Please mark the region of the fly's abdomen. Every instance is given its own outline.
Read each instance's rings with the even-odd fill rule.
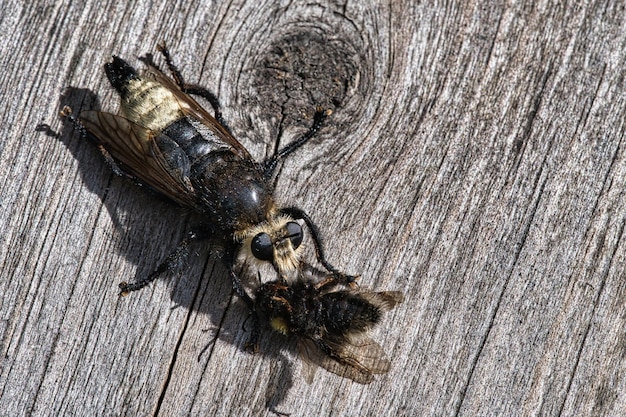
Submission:
[[[204,161],[209,153],[217,151],[224,151],[229,149],[209,129],[202,129],[202,134],[198,129],[186,116],[175,121],[166,127],[162,132],[177,143],[183,150],[189,159],[191,165],[196,166]]]
[[[127,125],[128,143],[118,147],[124,151],[136,141],[139,146],[137,161],[125,155],[118,155],[118,159],[131,160],[132,175],[139,178],[148,178],[145,183],[158,184],[156,188],[171,196],[174,190],[181,190],[188,193],[184,202],[206,214],[211,222],[229,233],[258,224],[266,220],[268,213],[273,209],[272,188],[267,182],[259,165],[253,161],[243,147],[222,127],[214,119],[202,120],[203,114],[194,110],[195,102],[182,92],[170,85],[162,83],[159,77],[142,76],[124,60],[114,57],[112,62],[105,65],[106,75],[121,97],[121,116],[131,122],[130,124],[115,120],[115,116],[108,117],[115,126]],[[155,171],[144,177],[142,169],[154,165]],[[124,141],[121,136],[116,135],[111,142]],[[175,179],[174,188],[168,182],[171,177]]]
[[[110,82],[120,95],[122,100],[120,114],[134,123],[147,129],[159,132],[175,121],[183,117],[177,100],[169,89],[157,82],[139,76],[136,70],[123,60],[114,56],[112,62],[105,65],[105,71]]]

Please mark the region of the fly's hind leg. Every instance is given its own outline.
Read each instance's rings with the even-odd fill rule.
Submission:
[[[161,274],[167,271],[175,269],[181,265],[187,258],[189,254],[189,245],[195,241],[206,237],[194,232],[189,232],[186,237],[182,240],[173,252],[169,254],[167,258],[151,273],[147,277],[132,283],[122,282],[119,285],[120,291],[120,295],[128,295],[130,292],[139,290],[146,286],[157,278]]]
[[[115,174],[119,176],[128,178],[137,183],[140,183],[137,178],[129,174],[122,169],[98,139],[87,130],[78,118],[74,116],[71,108],[66,105],[62,109],[59,115],[63,118],[69,120],[75,130],[78,130],[81,136],[94,142],[104,157],[106,162]]]
[[[173,78],[182,91],[187,94],[201,97],[208,101],[211,106],[213,107],[216,120],[232,135],[232,131],[224,119],[221,110],[221,105],[217,96],[207,89],[198,85],[185,83],[184,79],[180,71],[173,62],[169,51],[164,43],[157,45],[157,49],[163,56],[167,66],[172,75]]]

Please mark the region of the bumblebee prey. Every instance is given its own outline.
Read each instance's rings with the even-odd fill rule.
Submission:
[[[194,240],[207,239],[220,249],[222,258],[238,294],[253,308],[253,301],[244,288],[241,271],[269,263],[280,277],[294,276],[299,266],[304,235],[299,219],[309,228],[318,261],[340,282],[352,282],[355,277],[341,273],[326,260],[317,227],[302,209],[295,207],[279,208],[275,202],[273,182],[277,165],[313,137],[320,128],[329,111],[318,108],[314,116],[312,126],[299,138],[260,162],[255,161],[243,145],[235,139],[222,117],[216,97],[204,87],[185,83],[164,45],[157,48],[162,54],[173,78],[167,76],[154,64],[150,55],[144,58],[149,70],[141,75],[123,59],[116,57],[104,66],[108,79],[121,98],[120,114],[95,111],[82,111],[75,123],[83,132],[94,140],[115,172],[146,185],[180,205],[193,211],[203,218],[200,228],[186,236],[174,252],[148,276],[133,283],[122,282],[120,286],[122,293],[138,290],[175,265],[185,252],[188,245]],[[206,99],[216,111],[213,117],[191,95]],[[67,107],[64,114],[72,113]]]
[[[368,332],[381,321],[383,313],[393,308],[404,300],[404,295],[398,291],[387,291],[377,292],[356,288],[337,288],[337,281],[331,276],[303,263],[298,279],[290,283],[280,280],[266,282],[257,289],[255,299],[255,307],[274,330],[285,335],[296,335],[303,364],[304,376],[308,383],[312,382],[316,365],[338,375],[362,384],[370,384],[374,379],[374,375],[388,372],[390,365],[381,346],[368,336]]]

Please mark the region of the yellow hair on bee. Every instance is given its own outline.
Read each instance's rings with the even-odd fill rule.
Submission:
[[[284,335],[288,335],[290,331],[289,327],[286,321],[281,317],[275,317],[270,320],[270,326],[276,331]]]

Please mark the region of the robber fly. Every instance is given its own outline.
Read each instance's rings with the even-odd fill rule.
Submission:
[[[355,277],[341,273],[326,260],[317,227],[302,209],[295,207],[279,208],[275,202],[273,184],[275,169],[279,163],[307,142],[320,128],[329,111],[317,108],[312,125],[304,135],[261,162],[255,161],[243,145],[235,139],[222,117],[217,99],[210,91],[199,86],[185,83],[164,45],[157,48],[162,54],[173,78],[160,71],[149,54],[145,59],[149,71],[141,75],[123,59],[115,56],[104,67],[108,79],[121,98],[120,114],[95,111],[82,111],[76,120],[68,107],[61,113],[69,116],[83,133],[94,140],[115,172],[147,186],[182,206],[200,215],[204,221],[199,229],[187,235],[172,254],[147,277],[132,283],[121,282],[120,286],[122,293],[138,290],[178,263],[190,242],[205,238],[223,251],[221,255],[237,293],[252,307],[253,301],[244,288],[239,271],[256,264],[270,264],[280,277],[294,275],[302,252],[303,232],[299,219],[309,228],[319,262],[339,281],[353,281]],[[206,99],[215,110],[215,116],[211,115],[191,95]]]
[[[372,383],[375,374],[382,374],[388,372],[391,363],[384,357],[384,350],[368,336],[368,332],[381,321],[383,313],[393,308],[404,300],[403,293],[396,291],[375,292],[356,288],[339,288],[335,278],[314,268],[308,267],[302,269],[300,278],[293,282],[288,283],[283,280],[272,281],[261,285],[256,292],[255,307],[268,321],[273,329],[285,335],[294,334],[298,339],[298,346],[304,365],[304,376],[308,383],[312,382],[316,365],[336,374],[362,384]]]

